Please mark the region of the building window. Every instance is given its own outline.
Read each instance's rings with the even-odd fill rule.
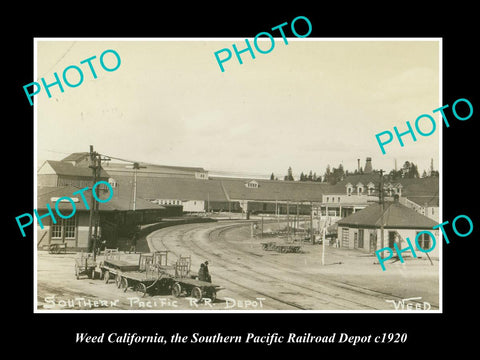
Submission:
[[[428,234],[424,233],[423,233],[419,236],[418,237],[419,232],[417,232],[416,239],[417,237],[418,247],[424,250],[428,250],[430,249],[432,245],[430,236]]]
[[[76,238],[76,216],[66,219],[58,219],[56,224],[52,224],[51,229],[51,239],[67,239],[71,240]]]
[[[68,239],[75,239],[76,231],[76,220],[75,222],[76,217],[74,216],[68,219],[62,219],[65,233],[65,238]]]
[[[338,201],[340,204],[340,197],[338,197]]]
[[[329,202],[329,197],[327,197],[326,200],[326,202]]]
[[[62,226],[61,222],[57,222],[56,224],[52,224],[51,230],[52,228],[52,233],[51,238],[54,239],[62,239]]]
[[[115,179],[113,178],[109,178],[108,181],[112,188],[116,188],[118,185]]]
[[[258,183],[254,182],[249,182],[251,183],[247,183],[247,187],[250,188],[258,188]]]

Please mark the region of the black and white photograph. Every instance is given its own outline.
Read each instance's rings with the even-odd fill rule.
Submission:
[[[341,39],[299,38],[269,40],[266,35],[262,40],[156,39],[92,40],[82,39],[37,39],[36,46],[38,92],[36,96],[37,164],[36,285],[37,311],[207,311],[441,311],[439,230],[441,153],[436,122],[417,117],[441,108],[441,39]],[[214,52],[235,53],[243,64],[233,57],[220,68]],[[273,48],[267,55],[258,51]],[[57,85],[53,73],[60,74]]]

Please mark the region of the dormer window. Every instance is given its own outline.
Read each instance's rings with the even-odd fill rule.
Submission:
[[[351,183],[347,183],[346,185],[347,191],[347,195],[350,196],[352,194],[353,190],[353,185]]]
[[[249,182],[244,185],[248,188],[258,188],[259,186],[259,184],[255,181],[253,180]]]
[[[208,173],[206,172],[195,172],[195,178],[200,179],[208,179]]]
[[[364,190],[364,185],[362,183],[358,183],[357,186],[357,193],[358,195],[362,195]]]
[[[110,178],[109,177],[108,182],[111,186],[112,188],[116,188],[118,185],[115,179],[114,178]]]

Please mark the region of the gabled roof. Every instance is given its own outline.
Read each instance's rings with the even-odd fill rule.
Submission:
[[[429,178],[401,179],[390,181],[385,180],[384,184],[385,189],[387,189],[389,183],[392,187],[398,187],[402,189],[402,196],[409,197],[425,196],[438,197],[439,191],[439,177],[433,177]],[[359,183],[366,184],[373,183],[377,189],[380,182],[380,175],[375,173],[370,174],[363,174],[349,175],[343,180],[334,185],[330,185],[324,189],[325,194],[345,194],[347,184],[350,183],[354,188]]]
[[[329,185],[324,183],[314,182],[286,181],[254,179],[258,184],[258,188],[250,189],[245,186],[246,179],[224,178],[215,179],[220,182],[231,200],[280,201],[314,201],[321,202],[325,189]]]
[[[89,153],[87,152],[77,152],[69,155],[60,161],[79,161],[89,156]]]
[[[361,228],[380,228],[383,219],[384,229],[431,229],[439,223],[397,202],[385,203],[382,217],[381,204],[373,204],[337,222],[339,226]]]
[[[74,166],[71,162],[62,161],[46,160],[38,170],[40,173],[40,169],[47,165],[49,165],[57,175],[69,176],[92,177],[92,169],[86,166]],[[109,176],[107,172],[102,168],[100,175],[101,178],[108,178]]]
[[[427,205],[429,207],[438,207],[439,205],[439,199],[438,195],[436,196],[432,196],[428,195],[426,196],[407,196],[406,198],[411,201],[419,205],[419,206],[423,206]]]
[[[137,176],[137,196],[146,199],[167,199],[217,201],[236,201],[241,200],[264,201],[322,201],[323,190],[328,184],[310,182],[276,181],[270,180],[235,178],[213,178],[206,180],[202,180],[191,178],[173,177]],[[133,190],[133,175],[115,175],[114,178],[118,184],[116,191],[127,194],[131,194]],[[258,188],[248,188],[245,184],[254,181],[258,184]]]
[[[66,196],[66,197],[79,199],[75,203],[76,210],[88,210],[82,197],[81,194],[72,195],[81,188],[70,185],[67,186],[59,187],[39,187],[37,191],[37,209],[47,209],[46,204],[50,204],[49,205],[55,213],[55,203],[58,198]],[[132,201],[130,197],[121,195],[114,189],[114,195],[108,202],[102,203],[99,202],[99,211],[123,211],[132,210]],[[155,204],[137,197],[136,202],[136,210],[160,209],[164,209],[165,207]],[[66,202],[59,202],[58,207],[60,211],[65,210],[64,214],[67,215],[72,211],[72,204],[67,200]],[[91,190],[87,190],[83,192],[89,208],[91,208]],[[108,194],[102,195],[98,189],[96,189],[99,199],[106,199]],[[51,201],[53,197],[55,201]]]
[[[137,196],[146,199],[165,199],[219,201],[227,201],[227,198],[221,186],[220,181],[204,180],[192,178],[178,177],[137,176]],[[115,190],[122,194],[133,194],[134,178],[132,173],[128,175],[113,175],[118,184]]]

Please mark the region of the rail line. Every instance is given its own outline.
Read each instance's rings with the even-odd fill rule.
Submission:
[[[258,291],[242,284],[234,281],[229,277],[223,276],[215,273],[215,277],[222,279],[226,282],[233,284],[239,287],[249,291],[254,291],[258,294],[274,300],[281,303],[297,309],[303,310],[307,310],[307,308],[301,306],[295,303],[287,301],[262,291]],[[164,249],[165,249],[179,257],[180,253],[172,249],[172,247],[165,244],[164,238],[158,238]],[[166,229],[162,229],[162,235],[166,235],[165,232],[169,233],[175,230],[171,228]],[[201,226],[195,226],[195,228],[189,230],[193,231],[203,227]],[[201,256],[197,253],[196,255],[200,257],[204,257],[203,255]],[[151,245],[154,246],[154,250],[158,250],[153,244]],[[179,229],[175,229],[176,232]]]
[[[252,275],[249,267],[235,260],[235,255],[250,255],[254,253],[236,248],[236,253],[232,249],[227,247],[223,241],[215,241],[215,250],[223,250],[223,255],[231,255],[228,260],[223,259],[221,255],[209,251],[197,244],[198,239],[193,239],[193,235],[199,230],[206,230],[207,240],[219,240],[223,233],[244,224],[230,224],[220,228],[206,229],[202,226],[198,226],[181,229],[177,239],[184,247],[189,248],[197,255],[206,258],[215,256],[217,263],[231,266],[233,264],[240,265],[240,269],[230,270],[225,270],[257,282],[272,282],[272,280],[284,286],[289,285],[288,291],[282,293],[298,293],[307,297],[315,300],[315,304],[321,303],[333,305],[339,308],[347,309],[351,310],[353,306],[363,309],[378,309],[360,302],[344,297],[339,294],[331,295],[328,294],[336,291],[323,285],[321,291],[313,289],[302,284],[287,279],[274,276],[270,274],[260,273],[256,272]],[[228,282],[251,291],[254,291],[262,295],[298,309],[309,309],[309,308],[280,298],[264,291],[259,291],[251,286],[244,285],[228,277],[216,274],[216,276],[225,280]],[[331,286],[333,285],[343,290],[354,291],[344,286],[338,286],[342,283],[336,283],[322,279]],[[278,267],[279,263],[267,260],[262,260],[262,264],[269,263]],[[160,238],[162,245],[167,248],[175,254],[175,252],[165,243],[164,239]],[[374,296],[358,290],[355,292],[368,296]],[[163,229],[162,235],[167,236],[170,234],[165,234],[165,229]],[[229,241],[228,246],[233,245]],[[293,269],[287,269],[290,273]],[[369,292],[375,290],[367,289]],[[262,255],[254,254],[257,257]],[[170,229],[169,233],[175,229]],[[281,267],[286,267],[283,263]],[[384,299],[381,300],[383,305]],[[175,231],[179,231],[178,227]]]
[[[395,298],[400,301],[403,297],[387,292],[371,289],[363,286],[326,278],[320,274],[315,274],[315,280],[319,279],[324,283],[349,291],[379,298],[385,301],[384,295],[390,297],[389,300]],[[236,241],[228,241],[228,239],[225,235],[224,241],[218,241],[216,244],[231,251],[232,246],[236,248],[236,250],[242,253],[254,254],[256,256],[260,256],[249,251],[244,250]],[[218,233],[217,239],[220,239],[222,234],[242,225],[233,225],[225,227],[213,229],[211,233]],[[284,263],[271,258],[262,260],[263,263],[269,263],[273,266],[279,266],[285,267]],[[291,272],[293,271],[304,277],[310,277],[313,275],[302,273],[294,269],[287,269]],[[432,309],[439,309],[438,304],[430,303]],[[422,301],[410,300],[409,302],[423,305]],[[226,241],[228,244],[228,248],[225,244]],[[300,286],[302,285],[298,284],[296,285]]]

